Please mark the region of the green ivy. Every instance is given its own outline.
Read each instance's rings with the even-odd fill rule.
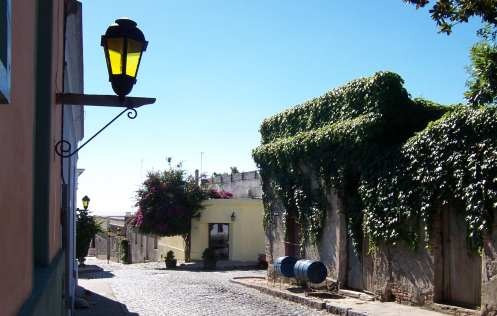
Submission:
[[[411,138],[396,152],[391,152],[387,161],[365,175],[359,190],[364,205],[365,223],[364,228],[372,242],[387,241],[394,242],[402,240],[414,245],[418,244],[420,224],[426,231],[425,236],[429,236],[433,216],[442,206],[455,203],[463,206],[465,220],[467,225],[469,246],[474,249],[481,247],[483,235],[491,230],[492,216],[497,207],[497,111],[495,107],[474,109],[466,107],[459,107],[431,124],[424,130]]]
[[[441,117],[444,113],[453,111],[454,107],[444,107],[429,101],[410,98],[403,86],[402,77],[390,72],[380,72],[371,77],[355,80],[324,95],[264,120],[261,127],[262,144],[253,151],[253,156],[260,169],[263,180],[265,213],[264,219],[266,227],[272,223],[272,201],[276,198],[283,203],[284,211],[281,217],[293,216],[299,226],[299,236],[302,244],[319,241],[326,217],[327,193],[332,189],[336,190],[343,199],[346,210],[349,234],[360,247],[363,229],[373,243],[382,240],[392,241],[401,236],[412,243],[416,240],[414,225],[405,226],[406,234],[395,234],[388,230],[369,228],[381,220],[382,213],[391,221],[397,232],[406,221],[399,220],[399,209],[390,205],[392,192],[386,183],[393,172],[406,172],[406,177],[420,170],[410,169],[406,171],[398,162],[407,160],[404,153],[405,144],[410,144],[415,133],[424,129],[428,123]],[[419,222],[417,218],[409,217],[407,221]],[[421,192],[430,188],[412,188]],[[411,152],[416,157],[418,148]],[[411,203],[411,198],[407,198],[406,203]],[[403,178],[404,183],[408,186],[408,181]],[[402,204],[401,209],[409,207]],[[428,197],[422,197],[423,202]]]

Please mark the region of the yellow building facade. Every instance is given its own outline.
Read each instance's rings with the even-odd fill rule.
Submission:
[[[205,207],[201,212],[200,217],[193,219],[191,233],[191,256],[192,260],[202,260],[202,254],[205,248],[213,247],[221,258],[219,259],[238,261],[257,261],[259,255],[265,253],[265,235],[263,227],[263,205],[261,199],[240,198],[238,199],[212,199],[204,202]],[[164,237],[159,239],[158,246],[160,253],[164,256],[170,250],[174,251],[175,256],[179,261],[184,260],[184,242],[180,235],[173,237]]]

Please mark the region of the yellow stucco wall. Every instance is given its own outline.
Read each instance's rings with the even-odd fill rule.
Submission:
[[[158,243],[159,255],[159,259],[161,255],[165,257],[168,251],[172,250],[174,253],[176,259],[180,261],[184,261],[184,242],[182,237],[180,236],[175,236],[171,237],[163,237],[159,239]]]
[[[209,238],[208,231],[208,223],[225,223],[229,224],[229,254],[230,260],[251,261],[256,261],[259,254],[264,253],[265,249],[265,238],[262,221],[263,217],[263,208],[262,201],[257,199],[213,199],[205,202],[205,209],[201,211],[201,217],[192,221],[192,250],[191,255],[193,260],[201,260],[203,250],[208,247]],[[231,215],[235,211],[236,219],[232,222]]]
[[[241,261],[256,261],[259,254],[265,253],[265,237],[263,227],[263,208],[262,201],[258,199],[213,199],[205,202],[205,209],[202,210],[200,218],[193,219],[192,223],[191,252],[191,256],[193,260],[201,260],[204,249],[208,247],[209,240],[208,229],[209,223],[220,223],[229,224],[229,259]],[[164,237],[159,240],[159,247],[161,254],[165,255],[168,250],[173,250],[177,259],[182,260],[184,257],[184,243],[180,236],[173,237]],[[236,217],[234,221],[231,220],[231,216],[234,211]]]

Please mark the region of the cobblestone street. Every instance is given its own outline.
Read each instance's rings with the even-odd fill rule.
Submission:
[[[90,258],[86,263],[95,264],[103,268],[103,272],[93,273],[89,279],[81,279],[79,283],[84,287],[97,283],[106,283],[110,286],[116,300],[125,305],[130,312],[142,315],[331,315],[323,311],[319,311],[294,303],[272,297],[256,290],[228,282],[234,276],[263,276],[266,271],[227,271],[211,272],[177,271],[164,270],[164,263],[154,263],[123,265]]]

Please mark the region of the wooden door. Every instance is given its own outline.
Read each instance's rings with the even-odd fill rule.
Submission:
[[[481,257],[478,253],[470,251],[467,246],[466,239],[466,229],[463,217],[452,209],[446,208],[442,213],[442,256],[443,260],[442,297],[443,301],[449,304],[465,307],[477,307],[480,305],[481,293]]]

